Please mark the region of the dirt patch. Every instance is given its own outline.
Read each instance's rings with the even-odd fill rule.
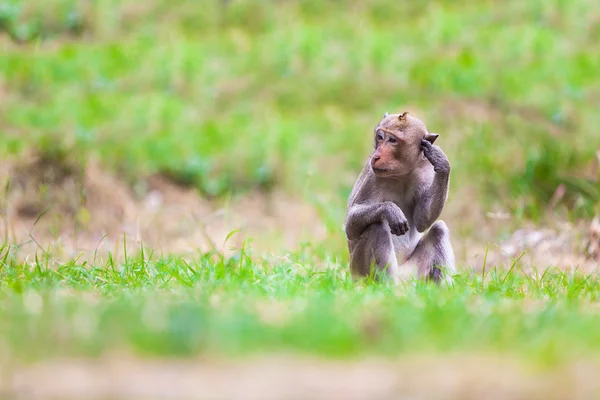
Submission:
[[[143,195],[138,195],[121,180],[103,170],[97,162],[91,160],[84,166],[61,159],[50,160],[39,156],[30,156],[19,163],[14,163],[0,170],[2,182],[11,177],[10,189],[3,196],[3,230],[10,243],[20,244],[20,254],[28,254],[42,250],[50,250],[54,256],[72,257],[105,254],[110,251],[118,255],[124,241],[134,252],[142,243],[159,253],[186,254],[214,250],[229,253],[232,248],[240,248],[247,239],[252,238],[252,248],[261,252],[296,248],[302,240],[318,241],[324,238],[326,231],[315,209],[308,204],[276,191],[270,194],[254,193],[225,203],[204,199],[195,190],[178,185],[161,175],[154,175],[144,182],[146,189]],[[237,230],[226,243],[225,240],[230,233]]]
[[[346,362],[315,359],[275,356],[234,361],[214,360],[181,361],[169,360],[142,360],[133,358],[117,357],[97,361],[73,360],[61,360],[49,361],[28,367],[4,369],[4,378],[0,385],[0,389],[8,398],[33,400],[68,399],[246,399],[342,399],[346,400],[361,399],[490,399],[590,399],[600,395],[600,384],[596,378],[600,372],[600,364],[582,361],[542,370],[516,359],[498,356],[466,355],[408,357],[397,360],[370,359]]]
[[[543,228],[530,224],[526,224],[515,230],[505,239],[486,243],[482,241],[470,240],[463,242],[459,248],[463,248],[466,264],[475,271],[482,271],[484,264],[488,270],[493,268],[504,269],[508,268],[515,263],[516,268],[531,272],[535,269],[541,274],[548,268],[557,268],[563,271],[572,271],[577,270],[584,273],[591,273],[598,272],[599,265],[594,256],[593,250],[596,242],[593,224],[582,222],[575,224],[564,222],[556,221]]]
[[[588,258],[596,261],[600,261],[600,217],[596,216],[591,223],[589,229],[589,236],[586,249]]]

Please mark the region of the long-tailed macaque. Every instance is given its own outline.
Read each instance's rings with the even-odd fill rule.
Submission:
[[[405,113],[399,114],[386,114],[376,127],[374,133],[374,150],[363,167],[349,198],[345,224],[345,229],[350,255],[350,269],[353,277],[365,277],[372,274],[390,277],[396,283],[409,277],[437,282],[446,281],[455,270],[453,249],[450,240],[448,227],[443,220],[436,221],[441,214],[447,198],[449,185],[450,164],[444,152],[434,143],[440,135],[428,132],[424,122]]]

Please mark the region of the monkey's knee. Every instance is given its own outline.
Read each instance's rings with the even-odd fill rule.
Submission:
[[[429,238],[431,245],[433,248],[433,252],[430,266],[429,279],[439,283],[450,278],[455,270],[455,260],[453,248],[450,239],[450,232],[447,225],[444,221],[440,220],[433,224],[430,230],[431,237]]]
[[[373,273],[377,274],[382,273],[389,275],[395,276],[397,269],[397,262],[389,226],[386,220],[380,223],[372,224],[363,232],[361,236],[352,243],[350,266],[351,272],[354,276],[363,277],[369,276]]]
[[[450,239],[450,232],[448,227],[444,221],[440,220],[433,224],[428,232],[422,239],[410,259],[418,265],[419,275],[424,278],[439,283],[448,279],[455,272],[455,264],[454,253]]]
[[[431,240],[449,240],[450,232],[448,227],[446,223],[442,220],[437,220],[431,227],[427,235],[428,238],[431,238]]]

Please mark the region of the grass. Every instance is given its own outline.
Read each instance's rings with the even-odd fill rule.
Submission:
[[[453,168],[447,213],[455,217],[454,231],[477,239],[489,222],[468,218],[493,209],[508,212],[516,225],[557,213],[562,219],[587,218],[600,212],[599,137],[600,61],[600,14],[596,0],[506,0],[500,8],[490,1],[303,1],[247,0],[197,2],[190,0],[107,0],[91,2],[72,0],[5,0],[0,3],[0,180],[6,165],[20,165],[30,149],[44,154],[48,171],[80,171],[92,158],[143,196],[145,179],[158,172],[213,199],[278,188],[317,206],[330,231],[326,243],[311,243],[301,251],[261,257],[244,248],[229,258],[213,252],[186,258],[147,249],[124,258],[56,260],[43,251],[27,255],[1,237],[0,258],[0,348],[13,364],[65,357],[93,358],[108,354],[134,353],[143,358],[290,353],[340,359],[450,353],[507,354],[545,366],[600,355],[598,333],[599,276],[545,266],[540,271],[518,262],[472,269],[462,265],[453,286],[441,288],[413,281],[397,288],[384,284],[351,282],[342,226],[347,197],[372,144],[371,130],[385,112],[411,111],[441,136],[437,143],[447,152]],[[566,193],[554,203],[551,198],[563,186]],[[11,194],[0,202],[3,214]]]
[[[0,129],[1,157],[18,157],[28,148],[50,151],[61,146],[85,160],[92,156],[133,184],[159,171],[212,197],[278,186],[317,204],[332,203],[324,212],[339,218],[353,179],[369,150],[371,130],[383,113],[411,109],[441,135],[439,142],[453,162],[452,192],[467,188],[477,196],[480,208],[499,206],[519,217],[540,219],[559,184],[568,187],[557,208],[564,216],[587,217],[598,211],[599,183],[593,168],[598,142],[595,128],[600,122],[596,109],[600,94],[598,53],[600,40],[597,9],[593,0],[506,2],[501,11],[486,2],[477,3],[437,1],[422,3],[385,1],[329,3],[309,0],[296,2],[211,1],[201,7],[192,1],[108,1],[88,3],[71,0],[8,0],[0,10],[5,35],[0,70],[4,116]]]
[[[517,263],[510,270],[487,267],[481,274],[464,270],[449,288],[409,281],[403,288],[381,283],[352,283],[346,267],[333,260],[319,262],[310,249],[281,258],[266,259],[242,252],[228,258],[215,254],[200,255],[194,259],[160,258],[139,254],[119,264],[109,259],[96,265],[73,262],[58,266],[40,259],[21,264],[11,261],[16,249],[4,247],[1,267],[0,338],[12,361],[26,362],[55,357],[96,357],[120,351],[145,357],[241,356],[280,352],[346,359],[374,355],[386,358],[417,354],[488,353],[510,354],[542,365],[599,356],[600,347],[595,330],[599,311],[595,305],[600,295],[600,281],[597,276],[551,269],[527,272]]]

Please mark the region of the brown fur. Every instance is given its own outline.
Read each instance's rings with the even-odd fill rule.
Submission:
[[[386,114],[374,131],[374,150],[365,164],[349,198],[345,228],[351,259],[351,271],[354,276],[365,276],[371,274],[373,263],[377,272],[383,272],[397,281],[407,273],[439,282],[443,277],[438,267],[454,270],[454,256],[449,237],[449,231],[443,220],[433,225],[441,213],[447,198],[450,170],[450,165],[446,156],[438,146],[432,145],[440,135],[429,132],[422,121],[405,113],[390,115]],[[429,228],[431,232],[423,234]]]

